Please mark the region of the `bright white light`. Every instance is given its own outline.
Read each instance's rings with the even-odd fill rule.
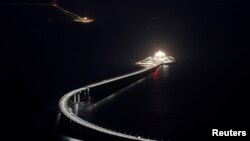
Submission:
[[[156,52],[154,56],[151,56],[143,60],[136,63],[138,65],[146,67],[154,67],[161,64],[166,64],[175,62],[175,59],[174,58],[170,56],[165,56],[167,55],[163,52],[161,51],[157,51],[159,52]]]
[[[155,53],[155,55],[154,59],[157,61],[164,61],[166,58],[165,52],[164,54],[162,51],[157,51],[159,52]]]
[[[85,23],[90,23],[94,21],[94,20],[85,16],[86,17],[81,18],[83,17],[77,17],[79,18],[75,19],[75,21]]]

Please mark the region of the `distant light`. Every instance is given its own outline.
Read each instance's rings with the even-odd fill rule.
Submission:
[[[166,58],[166,56],[164,52],[160,51],[159,50],[156,54],[155,52],[155,57],[153,58],[157,61],[164,61]]]
[[[57,7],[58,7],[58,0],[52,0],[52,6]]]
[[[156,52],[154,56],[147,57],[147,58],[143,60],[136,63],[138,65],[146,67],[155,67],[161,64],[166,64],[175,62],[175,59],[174,58],[170,56],[165,56],[167,55],[163,52],[161,51],[157,51],[159,52]]]
[[[75,19],[76,22],[89,23],[94,22],[94,19],[89,18],[85,16],[86,17],[79,17]]]

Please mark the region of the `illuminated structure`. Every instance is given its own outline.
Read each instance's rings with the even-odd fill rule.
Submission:
[[[154,59],[158,62],[160,61],[160,62],[165,60],[166,58],[166,57],[165,53],[164,53],[160,51],[156,52],[158,53],[155,53]]]
[[[64,14],[68,16],[69,16],[74,19],[74,21],[86,24],[94,22],[94,19],[92,19],[88,17],[84,16],[86,17],[82,17],[70,11],[63,8],[58,4],[58,0],[52,0],[51,3],[26,3],[28,2],[24,3],[15,2],[11,3],[2,3],[0,4],[9,5],[30,5],[35,6],[33,5],[38,6],[52,6],[52,7],[57,9]]]
[[[74,20],[74,21],[79,22],[86,23],[90,23],[94,21],[94,20],[85,16],[86,17],[81,18],[83,17],[79,17]]]
[[[163,52],[161,51],[157,51],[159,52],[156,52],[154,56],[151,56],[143,60],[136,63],[138,65],[148,67],[155,66],[161,64],[166,64],[175,62],[175,59],[171,56],[165,56],[167,55]]]
[[[58,8],[61,12],[75,19],[74,20],[74,21],[79,22],[86,24],[89,23],[94,22],[94,19],[92,19],[88,17],[84,16],[86,17],[82,17],[74,13],[63,8],[59,6],[58,1],[59,0],[52,0],[51,6],[52,5],[54,7]]]
[[[107,87],[112,84],[116,82],[120,81],[124,79],[128,79],[133,77],[137,77],[143,74],[152,72],[162,65],[165,64],[173,63],[175,61],[173,57],[169,56],[167,56],[162,52],[160,51],[156,53],[154,57],[149,57],[137,63],[137,64],[148,67],[146,67],[137,71],[129,73],[116,77],[115,77],[101,81],[94,83],[88,85],[71,91],[67,93],[60,99],[59,103],[59,107],[62,113],[68,118],[72,121],[82,126],[100,133],[117,137],[129,140],[148,141],[155,141],[154,139],[146,138],[141,136],[128,134],[105,128],[92,123],[84,119],[79,117],[77,113],[74,113],[72,108],[74,107],[78,107],[82,102],[81,103],[81,98],[82,96],[84,100],[86,96],[91,98],[91,93],[92,95],[94,94],[89,91],[96,91],[94,90],[101,86],[103,87]],[[74,106],[73,107],[70,105],[74,104]]]

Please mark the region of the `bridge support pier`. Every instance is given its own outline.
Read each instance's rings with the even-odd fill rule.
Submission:
[[[80,97],[80,93],[78,93],[74,95],[73,98],[73,103],[80,103],[81,102]]]
[[[80,93],[78,93],[77,96],[77,103],[80,103],[81,101],[80,97]]]
[[[91,100],[90,99],[90,89],[88,88],[84,91],[84,95],[83,99],[87,101]]]
[[[90,98],[90,89],[88,87],[87,92],[87,99],[89,102]]]

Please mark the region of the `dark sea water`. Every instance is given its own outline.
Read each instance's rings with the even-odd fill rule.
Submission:
[[[169,2],[165,3],[160,1],[152,6],[147,1],[144,5],[137,1],[132,5],[124,3],[123,8],[117,8],[118,2],[112,7],[109,3],[93,7],[96,12],[91,13],[96,19],[95,23],[87,25],[73,22],[71,18],[64,15],[59,11],[51,7],[31,6],[0,6],[1,25],[0,29],[1,61],[2,72],[1,77],[2,84],[1,97],[1,117],[3,117],[3,140],[73,140],[57,128],[60,113],[58,103],[61,96],[72,90],[94,82],[140,69],[134,63],[151,55],[160,49],[174,57],[178,61],[170,66],[163,66],[153,73],[119,92],[112,95],[112,97],[96,103],[87,110],[82,110],[79,115],[98,125],[124,132],[152,138],[175,141],[192,140],[215,140],[211,135],[211,129],[216,128],[223,130],[249,130],[250,125],[249,108],[249,93],[248,44],[241,40],[246,37],[241,34],[241,13],[239,4],[232,1],[222,2]],[[102,8],[109,5],[109,8]]]

